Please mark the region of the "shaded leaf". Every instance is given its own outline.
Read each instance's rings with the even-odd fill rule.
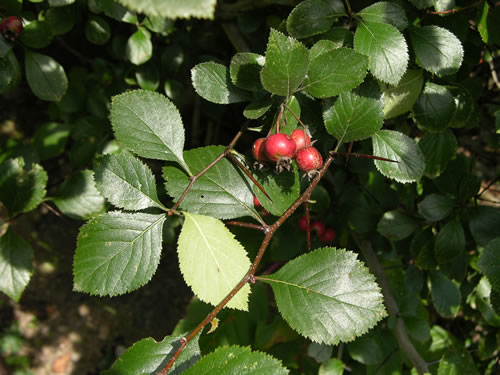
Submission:
[[[413,182],[417,181],[422,177],[425,168],[425,164],[423,156],[416,143],[412,139],[400,132],[389,130],[380,130],[372,137],[373,149],[374,155],[398,161],[398,163],[389,162],[377,160],[374,161],[377,168],[384,176],[395,180],[402,183]]]
[[[487,246],[481,251],[479,259],[477,265],[481,272],[487,277],[490,282],[493,289],[500,291],[500,265],[499,261],[500,257],[500,237],[497,237],[489,242]]]
[[[52,41],[53,37],[52,31],[50,26],[48,22],[39,20],[34,20],[25,26],[21,35],[20,40],[26,47],[38,49],[48,47]]]
[[[453,96],[446,87],[431,82],[427,82],[413,109],[414,118],[419,127],[430,132],[440,132],[448,127],[455,111],[455,104]]]
[[[418,212],[421,216],[430,221],[438,221],[443,219],[449,214],[450,214],[456,203],[451,199],[443,195],[432,193],[424,198],[417,206],[418,208]]]
[[[63,153],[70,133],[70,129],[68,125],[55,122],[51,122],[44,124],[36,130],[33,140],[36,151],[42,161],[55,157]]]
[[[262,85],[260,82],[260,72],[265,63],[265,57],[261,55],[253,53],[248,53],[237,53],[232,57],[230,65],[230,76],[233,84],[238,87],[248,90],[255,91],[262,89]]]
[[[162,247],[162,229],[167,216],[141,213],[110,212],[94,218],[81,227],[78,237],[73,269],[74,275],[74,290],[87,292],[92,295],[105,295],[114,296],[126,293],[145,285],[153,276],[159,263]]]
[[[250,267],[251,263],[243,246],[235,239],[233,234],[227,229],[221,221],[209,216],[196,215],[184,212],[185,221],[178,239],[178,246],[179,266],[185,281],[192,289],[195,295],[201,300],[216,306],[236,285],[244,276]],[[248,311],[248,296],[251,288],[247,284],[227,303],[226,307]]]
[[[423,75],[421,70],[408,69],[396,86],[386,86],[383,88],[384,100],[384,118],[389,119],[398,116],[411,110],[420,94],[423,86]]]
[[[109,40],[111,36],[111,29],[108,23],[104,18],[97,16],[91,15],[87,21],[85,25],[85,35],[88,41],[94,44],[98,45],[102,45],[106,44]]]
[[[412,234],[418,227],[417,222],[414,218],[402,212],[396,210],[384,212],[384,214],[378,223],[377,227],[377,231],[381,234],[387,238],[392,241],[398,241],[406,238]]]
[[[489,2],[484,2],[479,5],[478,20],[477,19],[478,30],[484,43],[491,45],[500,43],[500,8],[495,6],[492,10]]]
[[[434,249],[436,260],[441,264],[452,262],[455,258],[465,251],[465,235],[461,222],[455,219],[450,221],[441,228],[436,236]]]
[[[300,39],[315,35],[320,34],[326,31],[331,27],[338,17],[346,15],[342,1],[336,0],[331,1],[325,0],[305,0],[298,4],[292,11],[288,17],[286,26],[288,32],[292,37]]]
[[[231,81],[229,70],[223,65],[212,62],[206,62],[196,65],[191,71],[191,78],[193,86],[198,94],[205,99],[211,102],[219,104],[227,104],[244,101],[247,99],[245,93],[236,87]]]
[[[461,374],[476,375],[480,374],[477,369],[471,356],[468,351],[456,346],[446,351],[439,361],[439,366],[437,370],[437,375],[457,375]]]
[[[441,175],[447,167],[449,161],[455,157],[458,146],[456,138],[452,131],[446,128],[443,132],[435,133],[425,132],[423,136],[418,143],[418,145],[424,156],[426,165],[425,173],[428,178],[435,178]]]
[[[478,206],[471,209],[469,215],[469,229],[476,243],[481,246],[485,246],[493,239],[500,236],[500,212],[496,207],[482,206]]]
[[[454,318],[458,313],[460,305],[461,295],[459,288],[441,272],[435,271],[430,273],[430,285],[432,301],[435,308],[439,315],[445,318]]]
[[[11,230],[7,230],[5,234],[0,237],[0,290],[14,300],[19,301],[22,293],[29,282],[33,271],[33,249],[27,242],[16,234]]]
[[[273,103],[273,99],[270,97],[265,97],[254,101],[245,107],[243,114],[246,118],[251,119],[256,119],[260,117],[266,113],[271,107]]]
[[[401,30],[405,29],[408,23],[405,11],[401,6],[396,3],[388,2],[384,1],[380,1],[373,4],[361,10],[358,14],[364,21],[374,23],[383,23],[390,24]]]
[[[466,127],[473,115],[477,105],[471,93],[465,88],[457,86],[447,86],[448,89],[453,96],[455,104],[456,109],[454,115],[449,124],[450,127],[455,128],[461,128]]]
[[[193,17],[198,18],[204,18],[213,19],[216,5],[216,0],[184,0],[180,2],[176,0],[117,0],[122,4],[127,7],[138,12],[153,16],[161,16],[174,19],[179,18],[189,18]]]
[[[293,329],[308,338],[316,342],[334,345],[340,342],[347,342],[365,333],[386,315],[380,290],[375,281],[375,277],[358,261],[355,253],[346,250],[325,247],[299,257],[289,262],[274,274],[257,278],[272,286],[280,313]]]
[[[27,49],[25,51],[25,60],[26,78],[31,89],[36,96],[43,100],[56,102],[61,100],[67,90],[68,84],[68,80],[63,67],[56,61],[52,57],[34,52]]]
[[[17,85],[21,78],[22,74],[20,65],[14,53],[9,51],[4,57],[0,57],[0,94],[7,93]]]

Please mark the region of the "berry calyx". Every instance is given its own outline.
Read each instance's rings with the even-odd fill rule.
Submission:
[[[296,145],[296,149],[297,151],[302,148],[309,146],[311,146],[311,140],[307,132],[301,129],[296,129],[292,131],[291,137],[294,141]]]
[[[13,41],[19,38],[23,31],[23,26],[21,18],[14,16],[9,16],[3,20],[0,24],[0,31],[4,36],[7,40]]]
[[[268,161],[265,152],[263,145],[266,139],[264,138],[258,138],[254,143],[252,148],[252,152],[253,156],[257,161],[262,162]]]
[[[321,242],[324,243],[330,243],[334,241],[336,237],[336,232],[334,229],[330,228],[326,228],[326,229],[322,235],[320,237]]]
[[[264,147],[265,153],[268,159],[275,162],[279,162],[283,159],[290,159],[294,156],[296,148],[295,143],[290,136],[282,133],[277,133],[268,137],[264,143]]]
[[[317,170],[323,165],[323,159],[320,153],[315,147],[309,146],[310,147],[305,147],[298,150],[295,156],[296,161],[298,166],[302,171],[309,172]]]

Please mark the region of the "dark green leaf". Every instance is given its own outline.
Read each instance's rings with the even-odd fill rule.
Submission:
[[[26,78],[31,89],[38,98],[48,101],[59,101],[64,95],[68,86],[68,82],[66,74],[62,66],[50,56],[36,53],[26,49],[25,52],[25,60]]]
[[[259,217],[253,206],[252,182],[229,160],[223,158],[198,179],[180,206],[180,208],[195,214],[214,216],[221,219],[227,219],[245,216],[251,216],[258,219]],[[192,172],[196,174],[223,153],[225,148],[221,146],[209,146],[184,152],[184,157]],[[163,174],[165,181],[165,186],[168,194],[176,200],[180,197],[190,182],[189,177],[181,170],[172,166],[163,167]]]
[[[92,295],[106,295],[113,296],[123,294],[139,288],[149,282],[156,270],[159,263],[162,247],[162,228],[167,216],[141,213],[110,212],[92,219],[81,228],[78,236],[76,253],[74,259],[74,290],[87,292]]]
[[[356,259],[356,254],[346,250],[325,247],[301,256],[289,262],[277,272],[269,276],[262,276],[258,279],[272,285],[279,311],[292,328],[307,337],[316,342],[334,345],[338,343],[351,341],[356,337],[364,334],[386,315],[380,290],[376,283],[375,278],[361,262]]]
[[[33,251],[30,244],[16,234],[11,230],[7,230],[6,234],[0,237],[0,290],[16,301],[19,301],[22,293],[30,280],[33,269],[32,260],[33,262]]]
[[[364,21],[374,23],[383,23],[390,24],[401,30],[405,29],[408,23],[405,11],[401,6],[396,3],[390,2],[382,1],[371,5],[367,7],[362,10],[358,14]]]
[[[448,127],[455,112],[455,104],[453,96],[446,87],[431,82],[427,82],[413,109],[414,118],[420,128],[430,132],[438,132],[442,131]]]
[[[339,48],[334,50],[320,55],[312,60],[304,86],[308,93],[318,98],[324,98],[334,96],[357,87],[364,79],[367,73],[368,59],[364,56],[351,49],[345,48]]]
[[[437,370],[437,375],[457,375],[461,374],[474,375],[478,375],[480,374],[477,369],[471,356],[468,351],[463,348],[456,346],[446,351],[444,355],[440,358],[439,362],[439,366]]]
[[[321,364],[321,365],[318,371],[318,375],[343,375],[344,373],[344,363],[340,360],[336,358],[330,358],[329,360]]]
[[[230,346],[228,347],[219,347],[213,352],[205,356],[192,367],[182,374],[187,375],[207,375],[211,374],[226,375],[242,374],[255,375],[259,374],[274,375],[282,375],[290,373],[287,369],[283,367],[280,361],[269,355],[262,352],[252,351],[248,347]]]
[[[20,39],[22,43],[28,47],[33,48],[45,48],[52,42],[53,36],[51,28],[48,22],[35,20],[24,27],[24,29]]]
[[[365,365],[375,365],[380,363],[384,360],[384,356],[383,349],[380,342],[381,338],[379,337],[380,333],[376,330],[369,333],[358,338],[354,341],[349,343],[347,346],[350,356],[355,360]]]
[[[198,94],[205,99],[211,102],[219,104],[228,104],[247,100],[245,93],[234,85],[231,81],[229,70],[223,65],[213,62],[207,62],[196,65],[191,71],[191,78],[193,86]]]
[[[77,0],[48,0],[49,6],[54,7],[60,7],[67,6],[72,4]]]
[[[457,198],[460,202],[467,203],[473,198],[477,195],[481,187],[482,179],[481,177],[473,175],[466,175],[461,181],[459,185]]]
[[[435,271],[430,273],[430,282],[432,301],[435,308],[439,315],[445,318],[454,318],[457,314],[460,306],[461,294],[459,289],[456,284],[447,278],[442,272]]]
[[[26,168],[22,157],[15,159],[10,159],[0,164],[0,200],[8,210],[10,217],[14,217],[16,214],[30,211],[37,207],[42,201],[46,193],[46,186],[48,178],[47,174],[43,168],[37,164],[32,164],[30,169]]]
[[[321,34],[321,38],[333,42],[335,46],[335,48],[352,46],[353,42],[353,35],[351,31],[341,26],[334,26],[327,32],[322,35]]]
[[[189,168],[183,159],[184,131],[182,120],[176,107],[169,99],[157,93],[140,90],[136,90],[113,97],[111,109],[111,120],[116,137],[123,146],[143,157],[177,162],[189,173]]]
[[[189,18],[193,17],[198,18],[203,18],[214,19],[216,0],[184,0],[181,2],[174,0],[150,0],[146,1],[140,0],[119,0],[120,3],[127,7],[140,13],[153,16],[161,16],[173,19],[180,18]]]
[[[414,255],[416,259],[415,263],[417,267],[426,270],[433,270],[437,267],[437,262],[434,256],[434,235],[430,229],[426,230],[422,230],[417,232],[410,245],[410,252]]]
[[[110,27],[108,23],[104,18],[97,16],[91,15],[87,21],[85,27],[85,34],[88,41],[94,44],[99,45],[103,45],[107,43],[111,36],[111,32]]]
[[[256,174],[257,179],[272,199],[272,203],[255,185],[253,188],[255,194],[262,205],[267,211],[276,216],[281,216],[300,195],[300,177],[295,165],[292,171],[286,171],[279,173],[273,170],[270,171],[258,172]]]
[[[160,16],[148,16],[144,22],[144,25],[151,31],[162,34],[162,35],[167,36],[175,30],[174,20]]]
[[[254,53],[238,53],[233,56],[230,65],[230,75],[233,84],[240,88],[253,91],[256,91],[263,88],[260,82],[260,72],[265,62],[265,57]]]
[[[385,212],[383,216],[378,223],[377,227],[377,231],[381,234],[387,238],[392,241],[398,241],[406,238],[412,234],[415,229],[417,229],[417,221],[412,217],[400,211],[395,210]]]
[[[493,239],[500,236],[500,212],[497,208],[486,206],[478,206],[470,209],[469,228],[472,235],[477,244],[481,246],[485,246]]]
[[[124,22],[129,23],[134,25],[138,23],[138,19],[135,12],[131,11],[114,0],[100,0],[100,6],[102,7],[102,11],[109,17],[114,19],[120,22]]]
[[[76,7],[53,7],[46,10],[45,15],[45,20],[49,25],[54,36],[62,35],[70,31],[73,27],[76,21]]]
[[[93,171],[88,170],[84,170],[74,174],[65,181],[52,199],[60,211],[65,215],[78,220],[87,220],[105,211],[105,199],[100,194],[96,188],[95,184]]]
[[[131,62],[136,65],[140,65],[148,61],[152,56],[153,51],[153,47],[151,39],[151,35],[147,29],[142,27],[135,32],[131,35],[127,42],[126,49],[126,53],[127,59]]]
[[[4,57],[0,57],[0,94],[6,93],[15,87],[20,80],[22,74],[20,65],[14,53],[9,51]]]
[[[41,161],[46,160],[58,156],[63,153],[70,133],[69,125],[52,122],[42,125],[34,134],[34,144]]]
[[[151,91],[156,91],[160,84],[160,71],[156,63],[151,59],[149,62],[141,65],[136,68],[135,77],[140,88]]]
[[[137,342],[126,350],[114,363],[111,369],[103,372],[102,375],[133,375],[142,374],[153,375],[163,368],[176,352],[180,344],[181,337],[167,336],[162,341],[158,342],[152,338],[148,337]],[[179,375],[189,368],[200,359],[200,350],[198,342],[199,335],[192,339],[183,350],[170,369],[169,374],[174,375]]]
[[[359,24],[354,37],[354,47],[356,51],[369,57],[369,68],[372,74],[378,79],[392,85],[397,85],[406,71],[409,59],[406,42],[403,36],[397,28],[389,24],[383,23],[375,23],[363,21]]]
[[[306,77],[309,66],[309,51],[305,46],[293,38],[284,35],[278,31],[271,29],[265,56],[266,59],[265,64],[261,72],[261,81],[264,88],[271,93],[283,96],[290,96],[298,89]]]
[[[435,1],[436,0],[410,0],[411,3],[418,9],[423,9],[428,8],[434,5]]]
[[[481,252],[477,265],[481,272],[487,277],[490,282],[493,289],[500,291],[500,261],[499,263],[500,255],[500,237],[497,237],[489,242],[488,244]]]
[[[462,87],[456,86],[449,86],[447,87],[451,94],[453,95],[456,109],[453,117],[450,122],[449,126],[453,128],[462,128],[466,126],[471,118],[475,109],[475,101],[473,97],[470,92],[466,89]]]
[[[12,51],[13,45],[12,43],[7,41],[3,36],[4,35],[0,35],[0,58],[2,58],[6,57],[9,52]]]
[[[465,251],[465,235],[461,222],[455,219],[444,225],[439,231],[436,237],[435,242],[434,249],[436,260],[441,264],[452,262],[455,258]]]
[[[401,79],[397,86],[386,86],[383,88],[384,100],[384,118],[389,119],[398,116],[411,110],[422,90],[423,84],[423,77],[422,70],[418,70],[408,69]]]
[[[410,37],[417,60],[424,69],[439,75],[448,75],[457,72],[462,63],[463,57],[463,48],[458,38],[448,30],[435,25],[428,25],[430,26],[413,27],[409,29],[410,33]]]
[[[159,200],[157,195],[155,179],[149,167],[147,166],[127,151],[123,151],[104,156],[96,162],[95,173],[96,186],[100,193],[114,205],[127,210],[140,210],[152,207],[156,207],[167,210]]]
[[[484,2],[479,5],[479,18],[477,23],[478,25],[478,30],[484,43],[491,45],[500,43],[500,7],[494,6],[492,10],[489,2]]]
[[[455,205],[454,201],[447,197],[443,195],[433,193],[426,196],[418,205],[418,212],[421,216],[430,221],[438,221],[443,219],[451,212]]]
[[[244,116],[249,119],[256,119],[260,117],[266,113],[271,107],[273,103],[273,99],[269,97],[265,97],[252,102],[246,106],[243,112]]]
[[[439,133],[433,133],[425,132],[418,145],[424,156],[426,165],[425,175],[430,178],[435,178],[441,175],[447,167],[449,161],[455,157],[458,145],[454,134],[450,129],[446,129]]]
[[[416,143],[412,139],[400,132],[389,130],[380,130],[372,137],[373,149],[374,155],[398,161],[396,163],[377,160],[374,161],[377,168],[384,176],[395,180],[402,183],[414,182],[420,179],[424,173],[425,165],[424,159],[422,154]]]
[[[360,96],[352,92],[346,92],[339,95],[333,106],[331,101],[327,101],[323,113],[323,117],[327,131],[341,143],[346,143],[365,139],[370,137],[382,128],[383,122],[382,102],[371,98]]]
[[[305,0],[298,4],[291,12],[287,19],[287,32],[293,37],[299,39],[323,33],[329,29],[337,18],[345,15],[345,10],[342,1],[336,0],[331,1],[325,0]]]

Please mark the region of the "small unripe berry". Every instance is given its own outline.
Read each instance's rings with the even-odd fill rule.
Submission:
[[[23,26],[22,21],[19,17],[15,16],[9,16],[3,20],[0,24],[0,31],[4,36],[7,40],[13,41],[19,38],[23,31]]]
[[[291,137],[294,141],[296,145],[296,149],[297,151],[302,148],[309,146],[311,146],[311,140],[308,134],[304,130],[300,129],[296,129],[292,131]]]
[[[252,149],[252,153],[256,161],[263,162],[268,161],[267,157],[266,157],[263,145],[266,139],[264,138],[258,138],[254,143]]]
[[[324,243],[329,243],[334,241],[336,237],[336,232],[335,230],[331,228],[327,228],[324,232],[320,237],[321,242]]]
[[[312,171],[317,170],[323,165],[323,159],[320,153],[315,147],[309,146],[310,147],[305,147],[297,151],[296,156],[295,154],[295,159],[299,168],[303,171],[308,172]]]
[[[264,144],[265,153],[268,159],[272,161],[278,162],[283,158],[291,159],[295,153],[296,147],[295,143],[290,136],[282,133],[277,133],[272,135],[267,138]]]

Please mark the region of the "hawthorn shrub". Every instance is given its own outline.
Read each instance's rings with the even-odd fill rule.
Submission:
[[[214,1],[52,0],[2,3],[2,17],[20,17],[23,27],[0,37],[0,92],[13,104],[22,95],[33,95],[45,104],[43,118],[31,131],[3,141],[0,156],[0,290],[18,302],[32,274],[33,247],[10,227],[15,221],[43,204],[72,219],[84,221],[77,238],[73,272],[74,292],[113,297],[135,290],[152,280],[166,245],[175,237],[180,271],[195,295],[184,318],[161,342],[146,337],[128,348],[104,374],[252,373],[357,374],[449,373],[492,374],[499,372],[500,316],[500,216],[494,194],[498,177],[499,81],[494,67],[498,64],[500,12],[493,2],[418,0],[385,2],[321,0]],[[298,129],[310,138],[305,146],[316,151],[306,167],[297,167],[307,155],[286,154],[286,165],[261,153],[267,138],[289,138]],[[258,138],[260,149],[251,149]]]

